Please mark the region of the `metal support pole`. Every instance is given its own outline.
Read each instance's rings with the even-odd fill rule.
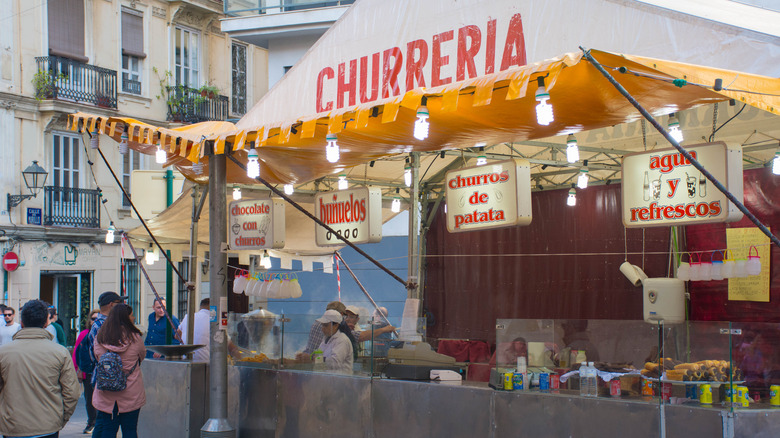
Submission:
[[[412,182],[410,190],[409,213],[408,254],[408,278],[407,280],[408,298],[421,299],[420,287],[418,283],[420,263],[419,258],[419,223],[420,217],[419,213],[420,185],[419,177],[420,157],[420,152],[413,152],[410,154],[411,160],[410,164],[412,176]]]
[[[227,234],[226,181],[226,159],[224,154],[213,154],[213,148],[209,160],[209,221],[209,278],[211,303],[217,305],[218,313],[227,310],[222,308],[222,302],[227,300],[227,267],[226,238]],[[209,343],[210,357],[210,390],[209,409],[210,417],[201,429],[201,437],[236,437],[236,431],[229,423],[227,416],[227,332],[219,327],[220,314],[217,321],[210,323],[210,339]]]
[[[584,54],[584,58],[590,62],[648,121],[677,150],[698,170],[746,216],[778,247],[780,247],[780,239],[776,236],[748,210],[744,204],[740,201],[719,181],[706,169],[663,128],[641,104],[633,98],[623,86],[591,55],[590,51],[580,47]]]
[[[190,254],[188,266],[187,318],[188,321],[193,321],[197,300],[196,291],[198,259],[198,224],[200,216],[200,210],[199,205],[206,196],[200,196],[200,186],[197,185],[193,187],[191,194],[192,200],[191,235],[190,240]],[[190,344],[194,344],[193,340],[194,330],[194,323],[188,323],[186,338]],[[192,358],[192,352],[187,355],[190,361]]]
[[[173,308],[173,273],[171,264],[166,264],[166,307],[169,309]],[[168,169],[165,174],[166,188],[166,208],[170,206],[173,202],[173,183],[174,177],[172,169]],[[173,336],[174,335],[173,330],[174,328],[170,326],[166,326],[166,344],[168,345],[172,344]],[[168,249],[166,252],[167,257],[166,258],[170,260],[171,253]]]

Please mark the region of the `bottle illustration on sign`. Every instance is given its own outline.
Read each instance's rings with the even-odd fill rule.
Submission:
[[[686,173],[686,178],[688,197],[693,199],[696,195],[697,179],[695,176],[689,176],[687,172]]]
[[[658,179],[656,181],[655,179],[651,181],[652,185],[652,197],[655,201],[660,199],[661,189],[662,175],[659,175]]]
[[[699,192],[699,196],[702,197],[706,197],[706,185],[707,181],[703,174],[700,174],[699,181],[699,188],[698,186]]]
[[[644,201],[649,201],[651,196],[649,180],[648,171],[645,171],[644,175],[643,192],[643,197]]]

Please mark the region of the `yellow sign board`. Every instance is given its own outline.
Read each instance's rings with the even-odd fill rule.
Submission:
[[[728,296],[729,300],[769,302],[770,250],[770,240],[759,228],[731,228],[726,230],[727,238],[727,246],[729,250],[729,258],[747,259],[752,246],[756,246],[752,251],[754,256],[758,252],[761,262],[761,270],[760,275],[729,279]]]

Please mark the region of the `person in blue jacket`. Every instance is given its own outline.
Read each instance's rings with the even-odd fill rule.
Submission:
[[[165,315],[165,309],[167,309],[166,301],[163,299],[155,299],[153,307],[153,312],[149,314],[148,323],[148,329],[144,345],[166,345],[166,327],[169,323]],[[176,330],[178,329],[179,321],[175,316],[171,315],[171,318],[175,326],[172,330],[174,337],[172,341],[172,345],[179,345],[180,343],[175,337]],[[162,356],[147,349],[146,358],[161,358]]]

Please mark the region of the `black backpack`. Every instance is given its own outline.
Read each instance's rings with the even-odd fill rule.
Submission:
[[[91,359],[89,352],[89,345],[88,338],[86,335],[79,344],[78,348],[76,350],[76,363],[80,371],[81,371],[87,374],[92,374],[94,369],[94,363]]]

